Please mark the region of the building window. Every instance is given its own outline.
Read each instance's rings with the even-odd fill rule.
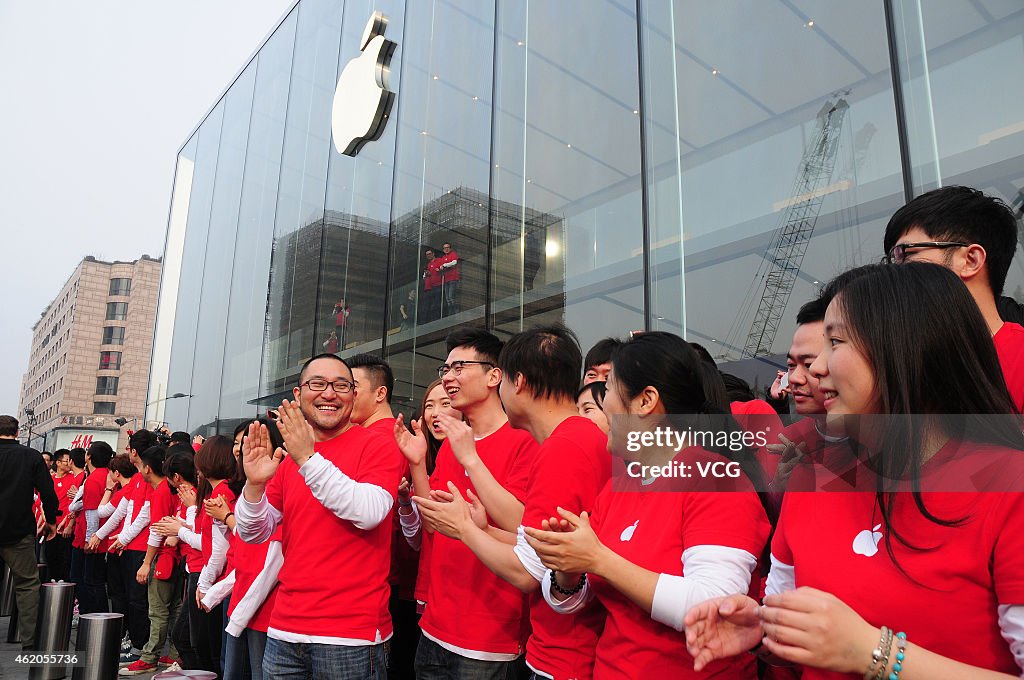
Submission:
[[[106,308],[106,320],[125,320],[127,316],[128,303],[114,302],[112,303],[107,303]]]
[[[99,370],[119,370],[121,362],[121,352],[106,351],[100,353]]]
[[[96,395],[117,395],[118,377],[97,377]]]
[[[124,343],[125,327],[104,327],[103,332],[102,344],[107,345],[123,345]]]
[[[115,412],[116,402],[94,402],[93,414],[113,415]]]
[[[125,296],[130,294],[131,288],[131,278],[115,278],[110,280],[110,285],[108,295],[113,296]]]

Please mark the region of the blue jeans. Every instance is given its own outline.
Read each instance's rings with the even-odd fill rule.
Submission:
[[[263,662],[263,674],[276,680],[300,679],[321,680],[387,680],[387,643],[361,646],[351,646],[305,643],[289,643],[268,637]]]
[[[421,636],[416,654],[415,667],[417,680],[515,680],[523,676],[524,665],[522,659],[506,662],[476,660],[461,656],[442,647],[426,636]]]

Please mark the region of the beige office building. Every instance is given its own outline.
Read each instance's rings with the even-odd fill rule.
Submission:
[[[87,447],[92,441],[103,440],[123,451],[128,431],[143,426],[161,266],[161,261],[145,255],[132,262],[102,262],[89,255],[79,264],[34,326],[29,365],[22,379],[18,416],[23,428],[22,437],[28,437],[31,422],[31,447],[50,451],[77,446]],[[120,417],[129,421],[121,428],[114,421]]]

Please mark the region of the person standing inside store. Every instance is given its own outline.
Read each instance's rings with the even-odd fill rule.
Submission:
[[[347,321],[351,312],[351,307],[346,303],[346,299],[342,296],[335,304],[332,312],[335,317],[335,335],[336,333],[335,343],[343,349],[346,343],[346,335]]]
[[[440,271],[441,260],[436,257],[433,248],[427,247],[424,253],[425,260],[424,270],[422,275],[424,288],[424,311],[425,321],[432,321],[440,318],[442,286],[442,279]]]
[[[452,247],[450,243],[443,243],[440,267],[442,282],[444,316],[448,316],[459,312],[459,307],[457,299],[460,279],[460,271],[458,254]]]
[[[34,648],[40,584],[35,553],[36,523],[32,510],[34,491],[39,493],[46,521],[45,538],[50,541],[56,534],[55,523],[58,503],[53,484],[44,461],[37,451],[17,443],[18,420],[11,415],[0,415],[0,479],[4,480],[0,488],[0,505],[4,510],[0,517],[0,558],[12,571],[18,609],[18,624],[23,650]]]

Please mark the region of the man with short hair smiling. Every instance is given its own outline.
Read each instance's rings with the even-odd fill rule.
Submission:
[[[54,470],[52,475],[54,490],[58,500],[57,526],[59,530],[64,525],[69,513],[69,508],[72,498],[68,496],[69,490],[74,486],[75,476],[72,472],[72,465],[70,451],[66,449],[59,449],[53,453],[54,463]],[[45,552],[51,581],[69,581],[70,577],[71,537],[58,533],[52,540],[46,543]]]
[[[448,241],[442,244],[442,254],[440,258],[440,270],[442,277],[443,302],[444,308],[443,316],[448,316],[459,312],[459,307],[457,297],[460,279],[459,256]]]
[[[292,400],[281,403],[279,424],[287,450],[272,450],[266,425],[251,424],[243,448],[247,483],[236,507],[236,532],[242,540],[253,543],[265,542],[281,524],[284,564],[279,575],[279,591],[269,627],[263,674],[279,679],[350,677],[354,672],[373,679],[386,677],[384,643],[393,635],[388,609],[388,575],[392,529],[390,518],[404,464],[392,443],[352,423],[353,375],[346,363],[334,354],[320,354],[303,365]]]
[[[912,200],[893,215],[885,229],[884,246],[888,261],[895,264],[911,261],[930,262],[944,266],[958,275],[974,298],[991,332],[1007,386],[1018,411],[1024,410],[1024,327],[1001,319],[997,301],[1002,294],[1006,278],[1017,247],[1017,221],[1012,211],[1000,200],[968,187],[950,186],[928,192]]]
[[[584,360],[584,373],[582,382],[583,386],[595,382],[606,382],[612,366],[612,354],[621,343],[618,339],[609,337],[599,341],[588,351]]]

